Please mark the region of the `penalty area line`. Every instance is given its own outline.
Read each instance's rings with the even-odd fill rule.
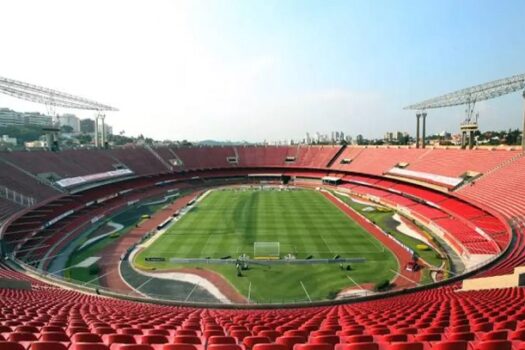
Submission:
[[[312,301],[307,290],[306,289],[302,281],[300,281],[300,283],[307,297],[310,302]]]

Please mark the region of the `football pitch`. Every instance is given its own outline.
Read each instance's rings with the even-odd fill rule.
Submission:
[[[398,268],[396,259],[384,246],[319,192],[305,189],[288,190],[266,189],[227,189],[212,191],[195,206],[135,258],[135,264],[141,268],[161,270],[184,267],[170,262],[170,258],[236,258],[243,254],[253,257],[255,242],[279,242],[281,259],[290,253],[298,259],[313,258],[366,258],[366,263],[353,263],[350,270],[342,270],[338,264],[286,265],[253,265],[238,278],[234,265],[195,264],[187,267],[205,268],[221,273],[242,294],[252,299],[269,300],[326,299],[346,287],[357,288],[356,284],[379,282],[393,277]],[[147,257],[165,257],[165,262],[146,261]]]

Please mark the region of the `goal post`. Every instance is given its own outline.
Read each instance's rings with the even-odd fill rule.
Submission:
[[[254,259],[280,259],[280,242],[254,242]]]

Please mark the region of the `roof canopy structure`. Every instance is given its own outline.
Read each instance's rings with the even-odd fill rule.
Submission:
[[[0,93],[8,95],[25,100],[51,106],[68,108],[85,110],[104,111],[118,111],[117,108],[99,103],[95,101],[76,96],[70,94],[47,88],[6,78],[0,76]]]
[[[433,98],[405,107],[404,110],[422,110],[461,105],[468,104],[474,104],[479,101],[491,99],[497,97],[517,91],[525,88],[525,74],[521,74],[505,78],[467,88]]]

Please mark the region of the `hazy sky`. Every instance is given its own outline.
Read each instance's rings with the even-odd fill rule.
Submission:
[[[84,1],[1,0],[0,5],[0,75],[65,91],[115,106],[121,110],[107,115],[115,131],[125,130],[128,135],[143,134],[157,138],[200,140],[205,139],[261,141],[304,137],[305,132],[341,130],[353,135],[382,136],[386,130],[400,130],[415,133],[415,115],[401,108],[411,103],[464,87],[525,72],[525,0],[381,1],[292,1],[288,0],[202,1],[129,1],[94,0]],[[478,105],[482,130],[520,127],[523,108],[521,92]],[[462,107],[429,112],[428,132],[456,131],[464,116]],[[0,105],[15,109],[46,111],[45,107],[0,95]],[[74,112],[81,116],[93,116],[92,112]]]

